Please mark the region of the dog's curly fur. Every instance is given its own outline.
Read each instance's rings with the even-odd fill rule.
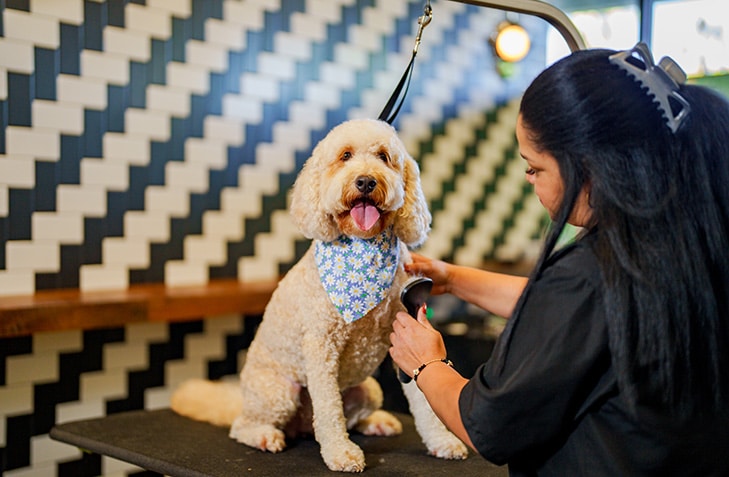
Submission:
[[[361,319],[346,324],[330,301],[320,281],[314,257],[314,243],[303,257],[283,278],[271,298],[240,375],[240,390],[232,391],[223,384],[200,380],[185,383],[173,395],[172,408],[179,413],[197,419],[230,426],[230,436],[254,448],[275,452],[285,449],[285,436],[313,430],[326,464],[331,470],[361,472],[365,466],[363,451],[347,437],[349,428],[371,435],[393,435],[401,432],[401,425],[395,416],[381,409],[382,391],[372,374],[385,358],[389,345],[389,335],[396,312],[403,309],[398,295],[408,278],[402,266],[411,259],[407,246],[418,246],[426,239],[431,218],[420,184],[418,167],[391,126],[379,120],[362,119],[347,121],[334,128],[315,148],[297,178],[291,196],[290,211],[295,223],[306,237],[319,241],[329,242],[343,235],[368,239],[391,227],[399,240],[399,261],[395,279],[385,299]],[[458,459],[467,457],[467,448],[437,419],[414,382],[403,386],[418,430],[430,454],[443,458]],[[350,215],[351,208],[364,197],[380,211],[379,220],[366,231],[361,230]],[[376,181],[373,189],[365,194],[356,185],[363,178]]]

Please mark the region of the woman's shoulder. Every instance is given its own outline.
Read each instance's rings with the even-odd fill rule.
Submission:
[[[602,282],[599,263],[593,247],[594,237],[589,235],[563,246],[552,254],[547,261],[541,275],[541,280],[554,279],[563,280],[568,279],[588,282],[595,287],[602,287]]]

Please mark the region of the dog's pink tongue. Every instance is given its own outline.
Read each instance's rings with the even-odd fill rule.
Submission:
[[[357,226],[364,231],[368,230],[376,223],[380,216],[380,214],[376,207],[366,202],[362,202],[355,205],[355,206],[350,213]]]

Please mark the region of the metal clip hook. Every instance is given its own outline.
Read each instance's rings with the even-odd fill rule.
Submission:
[[[418,18],[418,24],[419,26],[415,41],[415,44],[413,50],[413,55],[416,55],[420,44],[423,31],[426,26],[431,22],[432,18],[432,8],[429,0],[425,6],[423,15]]]

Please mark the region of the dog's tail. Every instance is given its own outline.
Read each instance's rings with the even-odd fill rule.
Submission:
[[[238,382],[214,381],[199,379],[194,379],[183,382],[174,392],[170,402],[172,410],[179,414],[195,420],[207,422],[222,427],[229,427],[242,410],[242,393]]]

